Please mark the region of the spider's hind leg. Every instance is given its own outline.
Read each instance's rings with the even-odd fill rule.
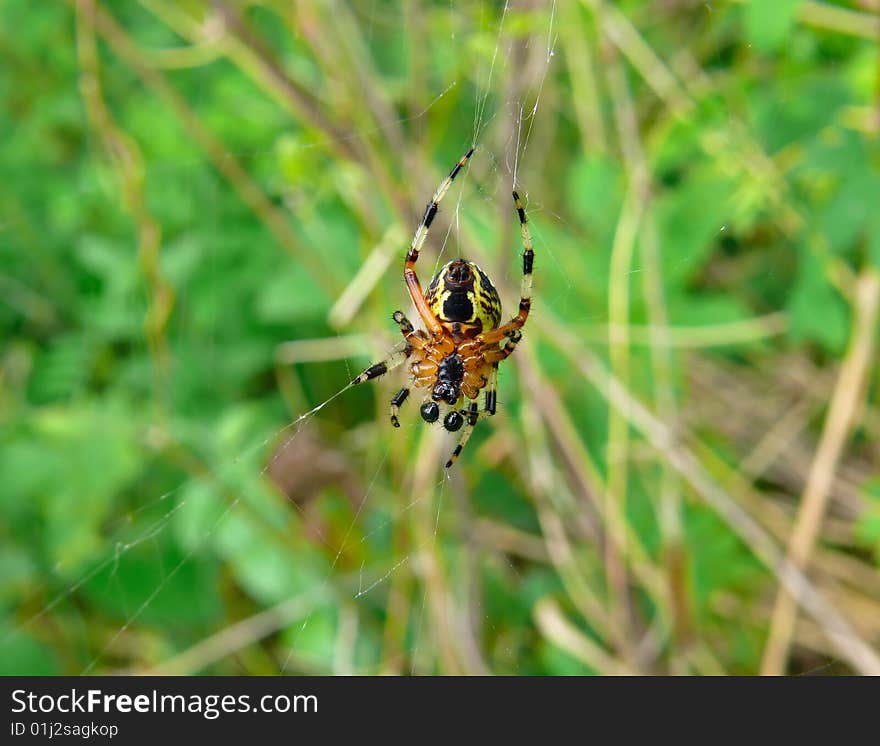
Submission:
[[[445,466],[446,469],[450,469],[459,456],[470,437],[474,428],[478,421],[480,414],[478,410],[478,403],[472,400],[467,410],[461,410],[465,416],[465,424],[458,443]]]

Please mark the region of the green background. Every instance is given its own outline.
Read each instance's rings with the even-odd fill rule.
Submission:
[[[342,3],[77,2],[9,0],[0,17],[0,673],[690,673],[757,673],[762,667],[784,553],[804,498],[826,476],[824,521],[809,551],[809,582],[865,645],[880,646],[880,412],[876,304],[880,254],[880,21],[876,2],[604,2]],[[508,313],[517,306],[521,248],[509,190],[522,191],[536,244],[534,305],[520,348],[501,368],[498,416],[481,424],[448,478],[441,468],[456,441],[421,422],[412,396],[395,431],[386,404],[404,378],[401,370],[325,402],[396,342],[390,313],[410,307],[400,273],[406,246],[433,188],[476,138],[477,153],[446,198],[419,265],[424,284],[438,262],[461,254],[479,262],[497,282]],[[829,638],[829,618],[801,612],[781,670],[796,673],[868,672],[871,656],[845,652]]]

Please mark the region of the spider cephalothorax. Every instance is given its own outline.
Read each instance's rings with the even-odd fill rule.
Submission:
[[[458,353],[454,352],[442,360],[438,366],[436,382],[433,387],[432,398],[435,401],[445,400],[449,405],[455,405],[460,396],[460,389],[464,373],[464,364]]]
[[[415,265],[442,198],[458,173],[473,153],[473,147],[458,162],[434,194],[416,231],[404,264],[404,280],[426,330],[415,329],[401,310],[392,315],[405,338],[387,359],[371,366],[353,380],[354,385],[377,377],[407,361],[411,380],[391,399],[391,422],[399,428],[398,410],[414,388],[427,390],[419,412],[426,423],[438,422],[443,407],[450,407],[443,418],[443,426],[451,432],[465,427],[459,442],[446,466],[452,466],[468,439],[481,414],[476,400],[485,388],[484,414],[493,415],[496,410],[497,365],[512,353],[522,336],[521,330],[530,311],[533,250],[525,213],[517,193],[512,192],[521,228],[523,247],[523,276],[518,314],[501,327],[501,300],[491,280],[475,263],[459,258],[443,266],[423,292],[415,271]],[[457,408],[462,398],[469,400],[467,408]]]

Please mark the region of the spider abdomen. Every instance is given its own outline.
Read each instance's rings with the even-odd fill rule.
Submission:
[[[497,327],[501,317],[501,302],[497,291],[491,281],[477,264],[462,259],[457,259],[446,264],[433,278],[426,291],[425,298],[431,310],[440,322],[458,339],[470,338],[486,330]]]

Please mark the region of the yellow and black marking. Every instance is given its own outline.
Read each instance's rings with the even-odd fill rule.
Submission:
[[[477,264],[462,259],[456,259],[446,264],[434,277],[428,287],[425,297],[430,310],[442,324],[459,324],[466,329],[465,337],[496,327],[501,319],[501,302],[497,291],[491,281]]]
[[[510,333],[506,342],[502,349],[504,354],[504,359],[510,355],[515,349],[522,337],[522,333],[520,329],[516,329]]]

